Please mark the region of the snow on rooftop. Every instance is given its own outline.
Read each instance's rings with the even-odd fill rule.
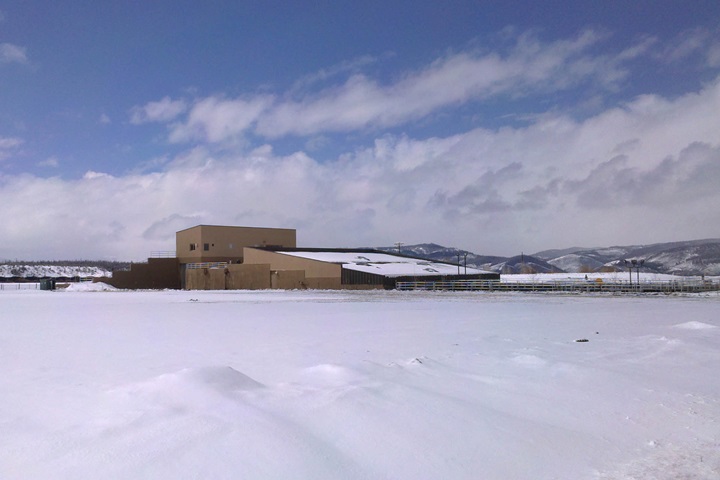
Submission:
[[[278,253],[319,261],[342,264],[345,269],[381,275],[389,277],[410,276],[458,275],[458,266],[450,264],[377,252],[347,252],[325,251],[278,251]],[[459,270],[460,274],[474,275],[492,273],[482,270],[461,266]]]

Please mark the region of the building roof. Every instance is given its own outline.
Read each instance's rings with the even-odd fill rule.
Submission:
[[[326,250],[312,249],[273,249],[278,253],[314,260],[339,264],[345,269],[380,275],[388,277],[421,276],[441,276],[458,274],[458,266],[454,264],[439,262],[400,255],[379,251],[363,249],[354,250],[346,249],[330,249]],[[487,271],[461,266],[459,270],[461,275],[472,275],[493,273]]]
[[[247,226],[227,225],[198,224],[194,226],[179,230],[176,234],[184,231],[196,229],[201,228],[224,229],[233,229],[256,230],[277,230],[292,231],[296,231],[296,229],[290,228],[266,227]]]

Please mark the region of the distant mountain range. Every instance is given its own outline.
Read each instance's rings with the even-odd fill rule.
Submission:
[[[521,273],[543,273],[619,271],[627,271],[624,260],[645,260],[641,271],[681,275],[720,275],[720,239],[701,240],[643,245],[621,246],[590,248],[578,247],[540,251],[534,254],[509,257],[483,255],[431,243],[401,246],[399,252],[405,255],[452,263],[508,274]],[[0,280],[31,279],[51,277],[60,278],[109,276],[113,271],[127,269],[130,263],[99,261],[28,262],[15,262],[0,263]],[[377,248],[384,251],[398,252],[398,246]]]
[[[464,265],[504,273],[543,273],[621,271],[627,270],[623,260],[644,260],[641,271],[682,275],[720,275],[720,238],[700,240],[642,245],[589,248],[579,247],[541,251],[533,254],[510,257],[487,256],[453,248],[444,247],[433,243],[401,246],[399,252],[403,254]],[[380,247],[379,250],[398,252],[398,247]]]

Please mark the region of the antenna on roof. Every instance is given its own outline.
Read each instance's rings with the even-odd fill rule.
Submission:
[[[395,242],[394,244],[397,248],[398,249],[398,253],[401,253],[401,247],[405,244],[402,242]]]

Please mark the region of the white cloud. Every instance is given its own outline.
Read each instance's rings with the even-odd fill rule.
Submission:
[[[173,100],[167,96],[162,99],[154,102],[150,102],[143,106],[137,106],[132,108],[130,114],[130,123],[137,125],[150,122],[165,122],[173,120],[186,111],[187,107],[186,103],[182,100]]]
[[[52,156],[50,157],[49,157],[45,160],[39,162],[37,166],[46,167],[50,167],[55,168],[59,166],[59,160],[56,156]]]
[[[19,146],[23,143],[23,140],[18,138],[12,137],[0,137],[0,148],[2,150],[15,148]]]
[[[111,124],[112,122],[111,118],[107,115],[108,114],[102,113],[99,119],[99,123],[106,125]]]
[[[575,39],[544,44],[532,35],[522,35],[513,50],[505,57],[492,53],[481,55],[470,52],[457,53],[440,58],[422,70],[408,74],[394,83],[383,85],[363,75],[353,75],[341,86],[330,88],[298,100],[286,99],[276,104],[258,120],[257,133],[270,137],[289,135],[309,135],[321,132],[346,131],[371,127],[389,127],[418,119],[440,109],[474,100],[501,96],[523,96],[531,92],[556,91],[584,82],[599,81],[610,86],[624,77],[621,63],[632,56],[623,51],[616,57],[593,57],[587,51],[600,37],[591,31],[586,31]]]
[[[714,68],[720,67],[720,38],[718,30],[714,31],[698,27],[681,33],[663,50],[660,56],[663,60],[672,63],[679,63],[695,55],[699,55],[705,67]]]
[[[628,204],[648,208],[666,203],[686,204],[695,200],[718,196],[718,182],[720,178],[720,147],[714,147],[708,144],[698,142],[690,144],[675,156],[669,156],[653,168],[647,170],[631,166],[627,156],[618,156],[600,164],[584,178],[580,180],[567,182],[566,188],[576,194],[579,205],[589,209],[614,209]]]
[[[113,178],[112,176],[106,173],[99,172],[93,171],[87,171],[83,176],[83,180],[88,180],[90,181],[98,179]]]
[[[720,41],[719,41],[710,46],[708,50],[707,59],[707,63],[709,67],[716,68],[720,67]]]
[[[201,140],[213,143],[231,139],[241,134],[252,125],[263,111],[267,109],[273,100],[272,96],[260,95],[249,99],[227,99],[219,97],[209,97],[196,102],[189,111],[186,121],[172,125],[169,140],[173,142],[182,142],[196,140]]]
[[[365,55],[349,61],[342,62],[329,68],[322,69],[309,75],[304,76],[294,83],[290,91],[304,91],[312,86],[348,72],[357,73],[363,68],[376,62],[377,58],[369,55]]]
[[[614,54],[595,54],[592,49],[605,37],[589,29],[574,38],[545,43],[530,32],[519,36],[505,54],[470,51],[448,54],[420,69],[406,73],[390,82],[385,83],[358,72],[359,67],[373,60],[365,58],[324,71],[302,81],[283,95],[256,94],[233,98],[213,96],[199,99],[190,108],[186,117],[170,126],[169,141],[176,143],[194,141],[216,143],[239,137],[248,132],[268,138],[277,138],[289,135],[314,136],[326,133],[391,127],[415,121],[446,108],[498,97],[521,97],[556,92],[582,85],[603,89],[613,89],[627,76],[626,63],[646,53],[655,40],[646,38]],[[185,109],[184,103],[167,98],[133,109],[133,124],[154,120],[168,122],[179,117]],[[307,92],[307,87],[346,72],[353,72],[343,83],[329,86],[314,92]]]
[[[145,258],[150,251],[173,249],[172,231],[202,223],[271,226],[298,228],[298,243],[309,246],[370,246],[431,241],[489,254],[512,254],[557,247],[651,242],[716,236],[720,217],[720,139],[720,79],[700,90],[672,100],[656,96],[644,96],[580,122],[557,114],[537,118],[525,128],[477,129],[444,138],[414,139],[408,136],[383,135],[370,147],[342,155],[334,161],[321,162],[304,153],[282,156],[266,144],[249,153],[215,152],[201,146],[169,160],[162,171],[114,176],[91,171],[79,180],[7,175],[0,177],[0,236],[3,240],[0,257],[49,256],[56,258]]]
[[[666,60],[673,62],[681,60],[704,48],[709,40],[709,33],[706,29],[697,28],[692,30],[684,32],[679,36],[677,41],[667,47],[663,53]]]
[[[14,137],[0,137],[0,161],[4,160],[9,157],[16,152],[19,147],[24,143],[24,140]]]
[[[177,231],[187,228],[188,225],[194,225],[199,224],[201,217],[197,215],[185,215],[173,214],[155,222],[146,230],[142,234],[143,238],[151,241],[158,240],[166,243],[169,245],[173,245],[175,239],[175,235]],[[174,250],[174,248],[169,248],[169,250]]]
[[[28,63],[27,50],[25,47],[18,46],[10,43],[0,43],[0,63],[15,63],[26,64]]]

